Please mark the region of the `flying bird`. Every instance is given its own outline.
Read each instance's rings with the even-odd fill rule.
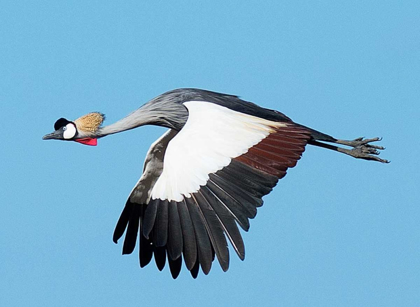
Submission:
[[[116,243],[125,234],[122,253],[131,255],[139,238],[139,266],[144,267],[154,258],[158,269],[162,271],[167,261],[174,280],[178,277],[183,261],[193,277],[197,277],[200,267],[204,274],[208,274],[215,256],[224,272],[229,268],[229,242],[241,260],[245,258],[245,246],[238,226],[247,232],[250,226],[249,220],[256,216],[257,210],[263,203],[262,197],[270,192],[281,178],[285,176],[288,169],[294,167],[308,144],[336,151],[357,158],[385,163],[390,162],[377,156],[383,147],[371,144],[381,138],[341,140],[294,122],[287,116],[277,111],[264,108],[235,96],[197,89],[177,89],[165,93],[151,100],[124,118],[108,126],[102,126],[105,116],[99,112],[90,113],[73,121],[61,118],[54,123],[55,132],[43,136],[44,140],[53,139],[77,142],[88,145],[97,145],[97,139],[145,125],[155,125],[170,128],[150,146],[145,160],[143,174],[132,190],[115,228],[112,240]]]

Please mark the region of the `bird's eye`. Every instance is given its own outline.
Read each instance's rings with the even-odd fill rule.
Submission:
[[[63,128],[63,131],[67,130],[67,127],[65,125]]]

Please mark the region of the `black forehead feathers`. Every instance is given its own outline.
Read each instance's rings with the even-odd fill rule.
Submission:
[[[61,118],[57,120],[54,125],[54,129],[57,130],[64,126],[65,126],[69,123],[71,123],[71,122],[64,118]]]

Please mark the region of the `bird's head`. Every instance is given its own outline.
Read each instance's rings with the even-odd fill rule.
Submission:
[[[55,122],[54,127],[55,131],[42,137],[44,140],[53,139],[59,140],[74,141],[87,145],[96,146],[97,142],[96,133],[103,122],[105,118],[104,114],[95,112],[84,115],[74,121],[70,121],[64,118],[60,118]]]

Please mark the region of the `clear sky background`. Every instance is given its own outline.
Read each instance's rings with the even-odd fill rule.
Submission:
[[[368,306],[420,306],[420,165],[419,161],[420,79],[420,3],[416,1],[183,1],[85,1],[2,1],[0,8],[0,305],[5,306]],[[145,127],[99,140],[97,148],[69,142],[42,141],[41,136],[52,131],[54,122],[60,117],[74,119],[91,111],[106,113],[108,124],[118,120],[155,96],[177,87],[195,87],[234,94],[266,107],[279,110],[298,122],[340,138],[382,136],[386,149],[381,156],[392,161],[389,165],[359,160],[320,148],[307,148],[302,159],[266,198],[248,233],[244,233],[246,259],[242,263],[232,251],[230,270],[224,274],[216,261],[208,277],[202,274],[194,281],[184,267],[178,279],[172,280],[168,268],[160,273],[153,263],[144,269],[139,268],[137,254],[121,256],[121,244],[112,243],[113,229],[129,193],[141,174],[144,157],[149,146],[165,130],[157,127]]]

